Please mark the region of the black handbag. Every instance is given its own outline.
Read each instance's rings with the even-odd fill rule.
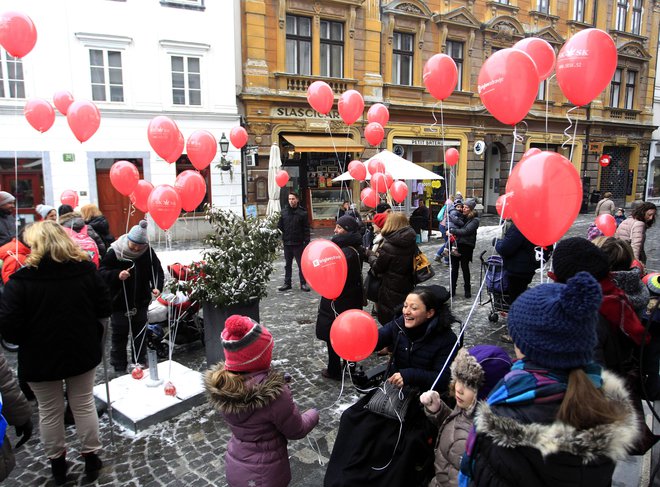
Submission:
[[[378,277],[369,270],[364,280],[364,285],[365,295],[367,299],[372,301],[377,302],[379,290],[382,282],[381,278]]]
[[[412,400],[416,398],[418,390],[416,388],[405,386],[401,389],[394,385],[386,381],[383,385],[377,388],[365,406],[369,410],[374,413],[388,418],[395,419],[405,420],[406,414]]]

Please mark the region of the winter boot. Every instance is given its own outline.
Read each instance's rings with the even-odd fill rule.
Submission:
[[[98,456],[95,452],[83,454],[85,462],[85,468],[86,480],[89,482],[93,482],[98,478],[100,469],[102,468],[102,462]]]
[[[465,298],[471,298],[471,286],[465,286],[464,288],[465,294]]]
[[[66,483],[67,479],[66,479],[68,467],[65,456],[65,452],[61,456],[50,460],[51,465],[51,469],[53,476],[56,485],[63,485]]]

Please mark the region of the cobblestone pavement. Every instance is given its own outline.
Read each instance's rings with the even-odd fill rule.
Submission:
[[[325,344],[315,339],[314,326],[319,297],[316,293],[302,293],[295,285],[293,290],[282,293],[275,289],[281,284],[284,263],[281,257],[277,260],[267,297],[261,301],[261,320],[271,331],[275,339],[273,366],[291,374],[294,397],[301,409],[315,407],[320,410],[321,422],[307,439],[290,442],[289,449],[293,478],[291,486],[321,486],[325,468],[322,464],[327,461],[334,441],[341,412],[359,397],[350,385],[323,379],[320,374],[326,359]],[[208,405],[203,405],[138,434],[134,434],[118,426],[114,427],[114,446],[110,441],[110,428],[107,414],[100,419],[104,450],[101,455],[105,465],[96,484],[104,486],[182,486],[197,487],[213,485],[226,485],[223,458],[229,435],[228,427]],[[19,486],[54,486],[36,427],[33,438],[17,452],[17,465],[6,484]],[[505,332],[505,324],[488,322],[489,305],[475,307],[465,337],[466,345],[481,343],[496,343],[500,345],[499,336]],[[79,454],[74,427],[67,427],[68,458],[71,463],[69,486],[84,485],[83,464]],[[203,371],[206,367],[203,346],[200,342],[175,349],[174,359],[195,370]],[[482,221],[475,258],[482,250],[492,250],[490,242],[497,232],[497,218],[485,217]],[[660,269],[659,230],[657,225],[647,235],[646,246],[650,268]],[[461,320],[466,320],[473,301],[463,298],[459,282],[459,294],[453,302],[453,312]],[[588,224],[594,220],[592,216],[580,215],[568,235],[585,235]],[[432,281],[448,286],[448,268],[436,264],[436,276]],[[431,259],[440,243],[436,238],[421,247]],[[473,292],[480,275],[480,264],[476,260],[472,265]],[[5,352],[11,364],[15,366],[15,354]],[[161,260],[168,264],[168,253],[160,250]],[[329,235],[328,230],[317,233],[316,237]],[[371,357],[366,363],[375,365],[376,359]],[[13,444],[15,440],[12,427],[9,432]],[[34,423],[38,424],[35,404]],[[102,382],[100,369],[97,382]],[[182,247],[196,247],[193,243]]]

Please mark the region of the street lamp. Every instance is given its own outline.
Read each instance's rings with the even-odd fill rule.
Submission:
[[[219,142],[219,144],[221,155],[221,160],[219,165],[221,170],[228,171],[231,167],[231,163],[224,157],[227,155],[229,148],[229,141],[226,137],[224,132],[223,132]]]

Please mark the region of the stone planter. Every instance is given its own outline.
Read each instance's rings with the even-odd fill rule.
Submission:
[[[260,300],[255,300],[249,303],[234,305],[223,308],[218,308],[212,304],[204,302],[202,305],[204,318],[204,329],[207,366],[210,367],[220,361],[224,361],[224,350],[221,343],[221,334],[224,329],[226,319],[230,316],[236,314],[247,316],[258,322],[260,321],[259,308]]]

